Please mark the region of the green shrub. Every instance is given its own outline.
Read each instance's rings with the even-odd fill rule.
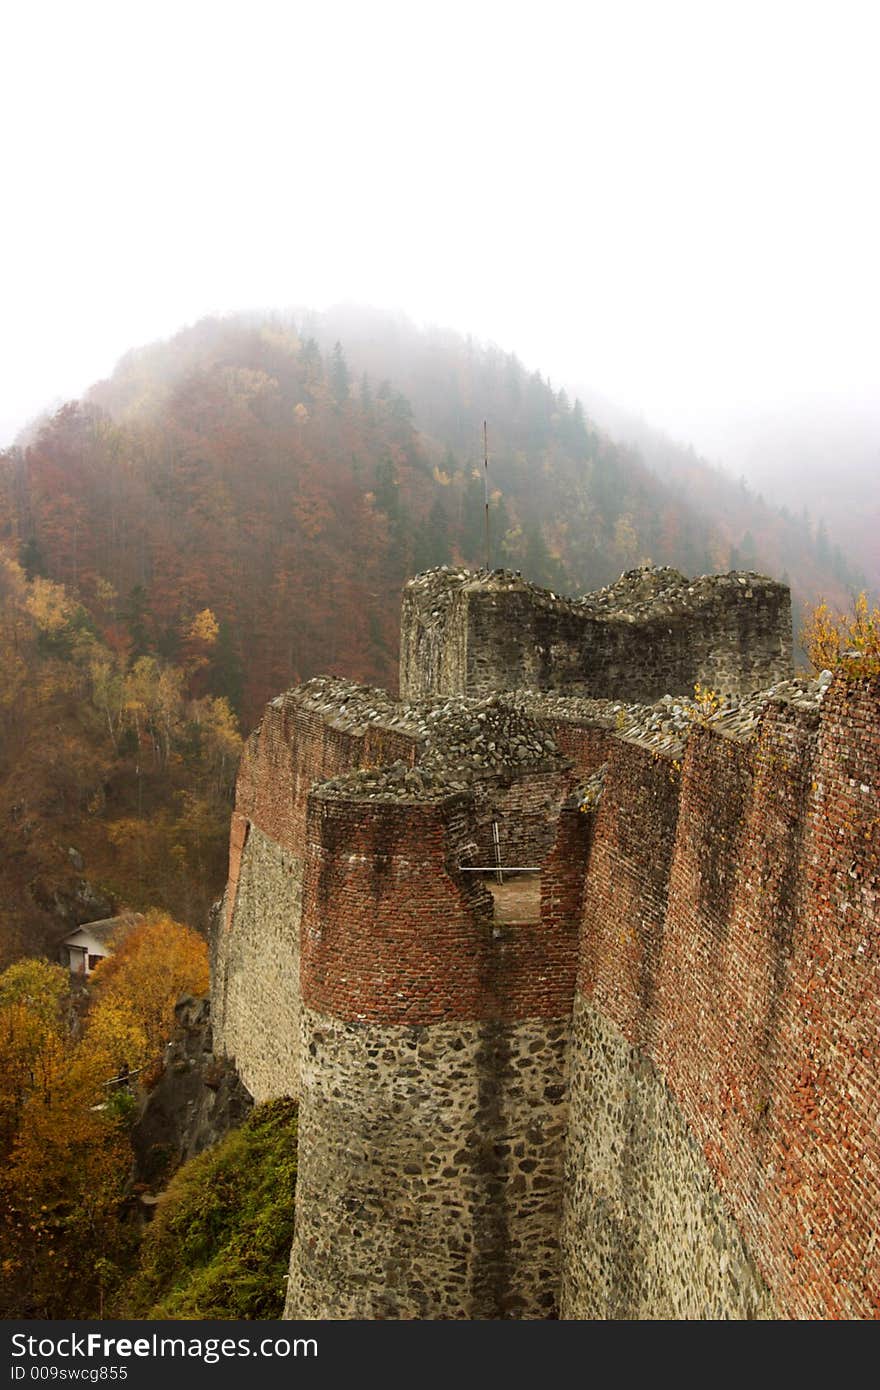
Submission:
[[[275,1319],[282,1314],[293,1229],[296,1170],[296,1105],[285,1098],[256,1107],[244,1124],[210,1149],[185,1164],[172,1179],[143,1238],[138,1269],[117,1312],[124,1317],[183,1319]]]

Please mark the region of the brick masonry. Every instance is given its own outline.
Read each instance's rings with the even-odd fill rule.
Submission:
[[[472,840],[473,823],[466,794],[427,804],[369,803],[317,794],[310,808],[303,900],[301,983],[303,1000],[311,1009],[352,1022],[430,1025],[452,1020],[483,1021],[557,1018],[571,1011],[577,955],[577,921],[557,915],[533,924],[506,926],[493,923],[491,897],[479,877],[457,871],[461,848]]]
[[[617,1041],[602,1058],[606,1074],[616,1048],[621,1068],[615,1085],[634,1100],[626,1124],[627,1144],[644,1149],[660,1108],[684,1127],[707,1165],[691,1195],[681,1186],[682,1229],[663,1216],[662,1237],[682,1261],[670,1273],[669,1291],[702,1279],[709,1250],[680,1242],[706,1171],[779,1315],[808,1318],[877,1316],[880,1272],[875,1246],[880,1166],[880,1082],[877,1069],[878,977],[878,779],[880,752],[876,683],[841,672],[815,714],[770,701],[756,738],[741,743],[707,727],[694,730],[681,770],[622,741],[607,772],[587,875],[576,1013],[588,1008]],[[573,1102],[569,1138],[570,1165],[601,1172],[606,1118],[599,1124],[590,1082]],[[597,1285],[572,1282],[562,1307],[565,1316],[644,1316],[641,1290],[623,1280],[597,1305]],[[632,1084],[632,1048],[663,1089],[648,1112]],[[595,1029],[572,1046],[571,1075],[586,1077],[594,1066]],[[567,1216],[570,1246],[585,1225],[585,1189],[568,1184],[566,1196],[581,1210]],[[641,1190],[615,1214],[631,1230],[644,1224]],[[741,1315],[756,1307],[750,1292]]]
[[[376,692],[304,687],[272,703],[243,760],[230,846],[230,879],[214,945],[213,999],[220,1041],[255,1095],[300,1094],[300,1179],[287,1315],[351,1317],[869,1317],[880,1311],[877,1250],[880,1090],[877,1065],[880,725],[877,684],[851,663],[813,698],[794,701],[776,685],[751,723],[694,718],[685,749],[615,727],[614,714],[563,701],[531,710],[569,760],[555,762],[521,737],[499,764],[468,744],[466,776],[451,763],[430,778],[407,780],[427,747],[419,714]],[[541,864],[540,922],[495,923],[490,893],[460,867],[485,851],[493,818],[512,831],[505,848]],[[464,647],[434,634],[425,680],[462,669]],[[455,585],[437,609],[444,623],[463,606]],[[346,775],[381,764],[401,769],[390,779]]]

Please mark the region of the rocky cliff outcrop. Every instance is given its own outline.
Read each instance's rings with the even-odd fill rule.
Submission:
[[[160,1187],[180,1164],[218,1141],[229,1130],[240,1124],[253,1106],[253,1100],[240,1081],[233,1060],[214,1054],[209,999],[185,997],[176,1005],[174,1034],[165,1051],[160,1076],[147,1094],[141,1113],[132,1130],[132,1141],[135,1157],[135,1181]]]

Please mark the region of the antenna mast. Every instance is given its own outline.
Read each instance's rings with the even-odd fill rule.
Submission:
[[[487,423],[484,419],[483,426],[484,458],[484,507],[485,529],[485,567],[488,573],[491,567],[490,560],[490,536],[489,513],[488,466],[488,448]]]

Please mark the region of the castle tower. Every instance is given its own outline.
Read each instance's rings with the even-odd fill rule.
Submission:
[[[582,606],[542,595],[514,577],[435,572],[412,582],[405,598],[402,685],[421,699],[406,703],[345,681],[317,679],[272,702],[242,761],[231,841],[230,878],[213,948],[212,1003],[216,1039],[256,1098],[299,1097],[299,1178],[286,1316],[371,1318],[866,1317],[880,1305],[875,1239],[880,1142],[875,1003],[880,989],[880,735],[878,678],[868,662],[848,661],[831,681],[781,680],[790,659],[788,595],[753,575],[687,582],[667,571],[637,571]],[[654,705],[584,695],[581,685],[624,682],[637,692],[690,676],[731,691],[774,679],[773,691],[725,701],[715,712],[668,692]],[[481,697],[457,693],[509,681],[531,686]]]
[[[691,694],[697,681],[724,692],[748,694],[792,675],[790,594],[786,586],[756,574],[732,574],[689,580],[674,569],[646,567],[623,574],[616,584],[576,601],[530,585],[519,575],[504,571],[474,573],[442,567],[415,577],[405,586],[401,620],[400,698],[410,700],[452,695],[488,696],[495,692],[528,688],[600,698],[652,702],[665,694]]]
[[[459,712],[459,737],[473,719],[472,741],[405,772],[401,768],[334,779],[315,790],[309,802],[301,942],[302,1036],[297,1215],[286,1317],[547,1317],[557,1310],[567,1035],[574,983],[576,924],[538,894],[514,924],[506,920],[480,874],[467,872],[467,864],[492,863],[491,823],[504,822],[503,855],[550,868],[560,806],[568,785],[566,765],[531,721],[499,709]]]

